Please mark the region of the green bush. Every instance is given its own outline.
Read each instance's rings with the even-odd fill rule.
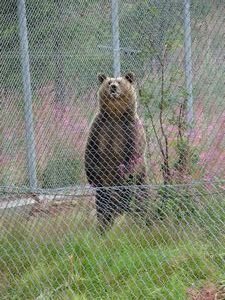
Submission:
[[[80,160],[74,159],[72,158],[58,157],[49,161],[42,175],[41,181],[42,183],[42,188],[53,188],[64,187],[73,185],[78,184],[81,180],[81,171],[80,173],[81,167]]]
[[[187,186],[181,189],[171,186],[162,186],[159,190],[158,195],[160,196],[157,210],[156,217],[160,219],[168,218],[172,220],[185,220],[189,217],[193,217],[196,213],[197,209],[197,205],[195,202],[195,198],[196,196],[191,188]]]

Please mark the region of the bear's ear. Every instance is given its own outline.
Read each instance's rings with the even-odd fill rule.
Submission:
[[[130,72],[131,73],[127,73],[125,76],[125,77],[130,83],[134,83],[135,79],[135,77],[134,73]]]
[[[107,77],[107,76],[103,74],[99,74],[98,77],[99,82],[102,83]]]

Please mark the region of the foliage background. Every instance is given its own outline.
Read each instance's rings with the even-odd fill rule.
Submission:
[[[83,153],[89,127],[97,108],[96,92],[98,87],[96,76],[101,71],[112,75],[112,48],[110,2],[97,0],[87,1],[59,0],[41,1],[26,0],[26,2],[34,118],[35,124],[35,137],[37,157],[37,169],[39,186],[44,186],[44,179],[51,169],[54,174],[54,188],[78,182],[86,183],[83,171]],[[171,163],[175,160],[174,147],[174,139],[178,131],[171,123],[174,110],[185,92],[183,64],[183,20],[182,1],[127,1],[120,1],[119,14],[122,72],[133,71],[136,75],[138,84],[136,89],[144,92],[157,129],[159,130],[158,118],[160,95],[160,67],[159,59],[166,44],[169,49],[165,65],[165,80],[166,102],[164,124],[169,138]],[[225,147],[224,126],[225,122],[224,107],[225,86],[223,81],[224,73],[224,5],[223,1],[207,1],[200,0],[191,2],[194,105],[195,122],[191,140],[194,150],[194,168],[191,173],[194,180],[203,179],[224,178]],[[21,71],[17,11],[15,0],[3,0],[0,9],[2,45],[1,58],[1,97],[0,156],[1,166],[0,181],[1,185],[28,185],[26,163],[23,92]],[[161,160],[158,148],[143,100],[139,97],[139,110],[145,120],[145,124],[149,139],[149,180],[158,183],[162,182],[160,171]],[[59,160],[59,154],[67,160],[74,160],[73,166],[78,177],[64,178],[68,164],[65,165],[61,175],[53,165]]]

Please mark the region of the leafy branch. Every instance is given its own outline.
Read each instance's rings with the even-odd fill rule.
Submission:
[[[169,47],[165,46],[162,53],[162,56],[159,55],[156,50],[152,41],[150,41],[152,48],[155,49],[156,55],[160,65],[160,91],[159,114],[159,130],[158,130],[149,105],[151,98],[143,93],[141,89],[139,91],[141,99],[144,100],[143,102],[155,136],[162,160],[161,168],[164,184],[167,185],[180,181],[184,182],[185,178],[187,178],[190,174],[190,170],[189,166],[190,160],[190,149],[188,140],[186,137],[187,126],[186,117],[186,97],[184,96],[184,92],[182,92],[182,101],[178,105],[178,114],[176,113],[177,109],[177,104],[173,115],[172,122],[177,128],[177,135],[175,141],[171,143],[171,147],[175,147],[175,158],[170,156],[169,134],[165,127],[165,119],[164,121],[165,110],[167,107],[167,101],[170,101],[167,98],[167,91],[165,88],[165,70],[166,60],[168,52]]]

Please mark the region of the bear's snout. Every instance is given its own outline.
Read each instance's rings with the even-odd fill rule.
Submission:
[[[116,92],[117,88],[118,87],[114,84],[113,83],[110,87],[111,92]]]
[[[112,83],[111,85],[110,83],[109,89],[109,93],[113,99],[118,98],[120,93],[119,92],[119,88],[117,84],[116,83]]]
[[[118,86],[114,83],[112,83],[109,88],[110,90],[110,94],[115,97],[117,95],[118,91]]]

